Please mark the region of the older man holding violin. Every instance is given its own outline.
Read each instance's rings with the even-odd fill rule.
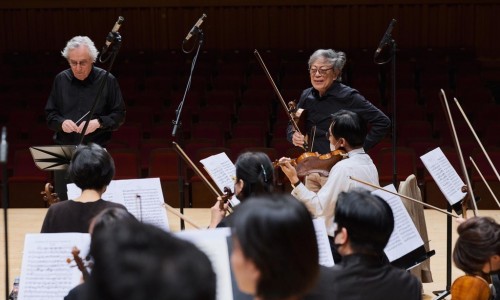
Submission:
[[[309,136],[309,143],[314,139],[314,143],[309,151],[325,154],[330,152],[330,143],[324,136],[328,129],[330,115],[342,109],[349,110],[358,113],[363,120],[371,126],[363,145],[364,149],[368,150],[374,146],[383,139],[390,127],[390,119],[376,107],[362,96],[358,91],[340,83],[342,70],[346,61],[345,53],[328,49],[319,49],[310,56],[308,64],[311,83],[312,87],[303,91],[296,108],[306,110],[305,131]],[[294,130],[294,127],[290,125],[287,130],[287,139],[296,146],[303,147],[305,140],[304,135]],[[306,179],[306,186],[312,190],[317,191],[327,180],[316,173],[309,175]]]
[[[327,180],[323,187],[317,192],[312,191],[299,181],[296,168],[290,163],[289,158],[281,158],[280,161],[281,168],[292,184],[293,189],[291,193],[299,200],[304,203],[315,217],[323,217],[332,247],[332,253],[336,253],[333,247],[333,238],[335,230],[333,223],[333,218],[335,205],[339,192],[348,191],[354,188],[366,188],[366,185],[360,184],[349,179],[350,176],[362,179],[375,185],[379,185],[378,173],[376,167],[368,154],[366,154],[363,148],[367,131],[366,124],[359,114],[351,111],[341,110],[331,116],[331,123],[326,134],[332,149],[342,149],[347,153],[345,158],[337,162],[331,169]]]

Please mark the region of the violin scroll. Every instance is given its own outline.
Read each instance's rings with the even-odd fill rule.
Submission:
[[[50,183],[46,183],[45,186],[44,191],[41,191],[40,194],[43,195],[43,199],[47,204],[49,207],[53,204],[61,201],[57,193],[53,192],[53,185]]]
[[[89,263],[85,264],[84,259],[83,259],[79,256],[80,252],[80,251],[76,246],[74,247],[73,247],[71,252],[73,257],[73,259],[68,258],[66,263],[71,263],[71,261],[74,261],[79,270],[81,271],[83,278],[84,281],[87,281],[90,275],[87,269],[87,267],[91,267]]]
[[[219,204],[219,207],[222,211],[224,208],[224,204],[228,202],[234,194],[228,186],[224,187],[224,193],[221,197],[220,195],[221,200]],[[230,203],[229,206],[231,206]]]

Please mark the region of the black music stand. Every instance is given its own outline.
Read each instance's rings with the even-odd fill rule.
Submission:
[[[35,164],[39,169],[44,171],[65,170],[67,169],[69,165],[74,151],[76,150],[77,146],[73,145],[51,145],[49,146],[34,146],[29,148]]]

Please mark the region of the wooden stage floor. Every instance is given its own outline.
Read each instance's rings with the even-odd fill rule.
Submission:
[[[41,227],[46,211],[46,209],[9,209],[8,213],[9,255],[9,279],[11,283],[8,288],[10,290],[14,277],[19,276],[21,267],[24,239],[25,233],[38,233]],[[442,290],[446,287],[446,221],[447,217],[445,215],[433,210],[425,210],[426,220],[430,242],[430,248],[436,251],[436,255],[431,258],[431,269],[434,281],[433,283],[423,283],[424,293],[422,299],[432,299],[434,296],[433,291]],[[5,294],[5,263],[3,219],[0,223],[0,298]],[[209,209],[185,209],[185,214],[197,223],[202,228],[208,226],[210,218],[210,213]],[[173,214],[168,212],[168,216],[170,227],[172,231],[178,231],[180,227],[179,219]],[[483,210],[479,212],[479,216],[491,216],[500,223],[500,210]],[[454,267],[452,269],[452,280],[464,273]],[[453,219],[452,224],[452,240],[454,244],[456,237],[456,223]],[[186,229],[193,229],[190,225],[186,224]]]

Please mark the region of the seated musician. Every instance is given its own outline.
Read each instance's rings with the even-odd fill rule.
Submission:
[[[50,206],[43,222],[41,233],[74,232],[79,232],[84,233],[88,232],[91,219],[104,209],[110,207],[118,207],[126,209],[123,205],[103,200],[101,197],[115,174],[115,168],[113,160],[109,153],[99,145],[92,143],[88,145],[80,145],[74,153],[68,169],[68,176],[82,191],[80,196],[70,201],[64,201],[56,203]]]
[[[500,268],[500,226],[493,218],[487,217],[474,217],[466,220],[457,227],[458,236],[453,253],[453,260],[456,266],[470,276],[462,281],[455,281],[451,289],[452,299],[483,299],[481,293],[489,292],[492,299],[500,299],[500,288],[498,279]],[[471,288],[467,281],[471,283],[484,281],[484,285],[477,285],[476,288]],[[487,280],[488,282],[491,276],[494,288],[488,290]],[[485,287],[482,289],[478,287]]]
[[[308,151],[325,154],[330,152],[330,142],[324,137],[329,127],[329,116],[343,109],[347,109],[358,113],[363,120],[371,126],[367,136],[362,145],[367,151],[383,139],[390,127],[390,119],[356,90],[341,83],[342,70],[346,62],[346,53],[329,49],[317,49],[310,57],[308,63],[311,87],[304,90],[300,97],[297,107],[306,111],[306,117],[304,121],[305,129],[302,134],[294,130],[293,126],[287,126],[287,139],[296,146],[304,146],[304,134],[309,136],[308,145],[314,147]],[[327,179],[318,173],[312,173],[306,177],[306,186],[311,190],[316,192],[323,186]]]
[[[297,175],[297,171],[288,161],[286,157],[279,160],[285,164],[281,165],[282,170],[289,179],[293,186],[292,195],[304,203],[315,217],[324,217],[326,228],[332,244],[332,238],[334,234],[333,219],[335,205],[338,194],[356,187],[366,188],[366,186],[349,179],[349,175],[379,186],[378,173],[376,167],[368,154],[366,154],[363,148],[367,129],[364,120],[356,113],[345,110],[341,110],[333,115],[331,124],[328,130],[328,137],[332,149],[344,149],[347,153],[347,158],[342,159],[333,166],[329,173],[328,179],[324,186],[317,192],[310,191],[306,186],[301,183]],[[333,247],[334,258],[338,261],[339,257],[335,257],[335,252]]]
[[[94,260],[94,265],[88,283],[90,296],[86,299],[99,300],[150,300],[154,299],[169,300],[196,300],[201,299],[216,300],[216,276],[213,270],[211,262],[205,254],[190,242],[182,240],[155,226],[138,222],[129,222],[119,221],[93,233],[90,253]]]
[[[265,153],[259,152],[245,152],[240,155],[236,161],[235,165],[236,171],[236,177],[234,187],[234,193],[238,200],[243,201],[250,197],[273,193],[274,175],[274,168],[270,159]],[[220,207],[220,199],[219,199],[211,209],[211,220],[209,228],[222,227],[227,227],[230,219],[225,218],[228,208],[229,203],[225,203],[222,209]]]
[[[232,227],[232,243],[231,264],[238,287],[242,292],[252,295],[254,299],[301,299],[314,286],[319,274],[318,251],[315,231],[310,213],[304,205],[289,195],[255,197],[241,204],[235,209]]]
[[[384,249],[388,242],[394,228],[394,217],[391,208],[385,201],[366,190],[356,189],[351,191],[340,193],[335,209],[334,226],[335,230],[334,237],[335,246],[342,257],[341,262],[333,267],[330,280],[331,284],[330,299],[339,299],[348,300],[352,299],[393,300],[418,300],[422,299],[421,285],[418,279],[408,272],[390,265],[385,258]]]
[[[125,209],[118,207],[111,207],[103,210],[97,215],[93,218],[90,224],[89,228],[89,232],[91,235],[95,232],[99,232],[101,230],[118,222],[126,221],[129,222],[134,222],[138,220],[135,217]],[[68,295],[63,300],[84,300],[88,299],[87,291],[88,287],[88,283],[84,283],[77,286],[69,291]]]

